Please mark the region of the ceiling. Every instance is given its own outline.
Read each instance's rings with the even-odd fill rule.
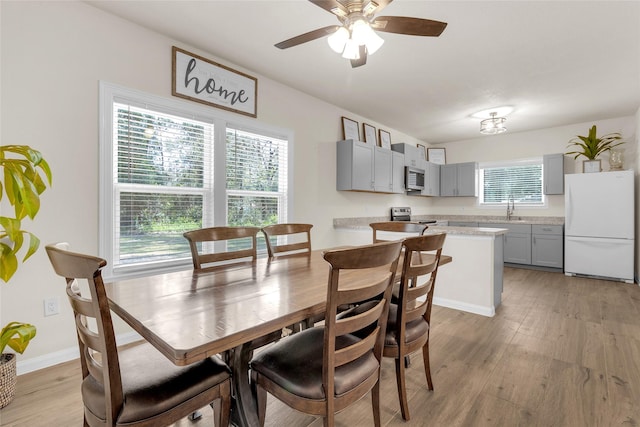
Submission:
[[[447,22],[448,26],[439,38],[378,33],[386,42],[361,68],[351,68],[349,61],[330,50],[325,37],[283,51],[274,47],[275,43],[321,27],[338,24],[335,16],[307,1],[302,0],[116,1],[87,1],[87,3],[228,61],[265,76],[423,141],[434,144],[479,137],[479,119],[470,117],[475,112],[506,104],[515,107],[505,122],[509,132],[518,132],[636,114],[640,104],[640,1],[437,1],[395,0],[378,15],[419,17]]]

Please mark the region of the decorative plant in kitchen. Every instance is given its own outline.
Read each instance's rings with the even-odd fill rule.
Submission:
[[[48,164],[43,158],[40,152],[24,145],[2,145],[0,149],[0,203],[6,194],[6,199],[13,208],[13,216],[0,216],[0,279],[7,283],[17,270],[19,264],[18,255],[21,251],[25,242],[25,237],[28,237],[28,245],[22,261],[23,263],[38,250],[41,241],[32,233],[22,229],[22,220],[26,217],[33,219],[40,209],[40,196],[51,183],[51,172]],[[18,322],[10,322],[0,331],[0,383],[0,409],[10,403],[14,397],[16,374],[15,354],[3,353],[7,345],[21,355],[36,334],[36,327],[30,324]]]
[[[624,143],[624,141],[616,142],[622,139],[621,134],[616,132],[597,137],[596,132],[596,125],[594,125],[589,129],[588,136],[581,136],[579,135],[569,141],[568,147],[576,146],[575,151],[568,152],[565,154],[575,154],[574,159],[576,159],[580,156],[584,156],[589,160],[594,160],[601,154]]]

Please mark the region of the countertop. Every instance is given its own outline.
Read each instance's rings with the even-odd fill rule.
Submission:
[[[564,225],[564,217],[552,217],[532,216],[526,217],[520,216],[516,216],[509,220],[502,216],[462,215],[413,215],[411,220],[416,221],[436,220],[437,221],[456,221],[503,224],[521,224],[544,225]],[[504,234],[509,230],[500,228],[478,227],[459,227],[435,225],[429,225],[428,231],[435,232],[441,231],[453,234],[470,235],[497,235]],[[362,230],[370,230],[369,224],[375,222],[389,221],[389,217],[355,217],[353,218],[334,218],[333,222],[334,228],[339,229]]]

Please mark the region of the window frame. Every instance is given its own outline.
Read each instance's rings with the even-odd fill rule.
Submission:
[[[477,200],[477,207],[484,209],[491,209],[502,208],[506,206],[508,202],[488,203],[484,203],[484,170],[494,168],[504,168],[531,165],[540,165],[541,193],[541,202],[537,203],[531,203],[514,201],[515,206],[530,209],[542,209],[548,207],[548,199],[544,191],[544,165],[543,156],[527,158],[488,162],[480,162],[478,166],[479,190],[479,194]]]
[[[122,103],[155,111],[210,123],[214,125],[212,190],[209,194],[215,200],[209,214],[212,218],[207,216],[207,210],[203,210],[203,226],[223,226],[227,224],[226,153],[226,131],[228,127],[239,129],[287,141],[287,188],[285,193],[286,205],[279,213],[283,222],[292,217],[294,185],[293,174],[293,131],[265,124],[253,119],[246,118],[221,110],[217,110],[186,101],[158,96],[100,80],[99,85],[99,207],[98,214],[99,230],[98,255],[107,260],[107,265],[103,271],[104,280],[124,279],[171,271],[182,270],[192,265],[191,258],[178,258],[166,261],[154,261],[123,266],[114,264],[116,238],[115,240],[118,199],[114,178],[117,174],[117,165],[114,157],[113,110],[115,103]],[[153,187],[153,191],[171,193],[170,188]],[[118,184],[121,188],[130,185],[140,189],[144,185],[132,184]],[[190,192],[181,190],[181,194]]]

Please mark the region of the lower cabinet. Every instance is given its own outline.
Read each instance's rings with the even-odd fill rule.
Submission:
[[[562,226],[532,225],[532,265],[554,268],[563,268],[563,231]]]
[[[516,264],[531,264],[532,256],[532,248],[531,244],[532,238],[531,231],[533,227],[529,224],[492,224],[491,226],[498,228],[505,228],[509,230],[504,236],[504,262]]]

